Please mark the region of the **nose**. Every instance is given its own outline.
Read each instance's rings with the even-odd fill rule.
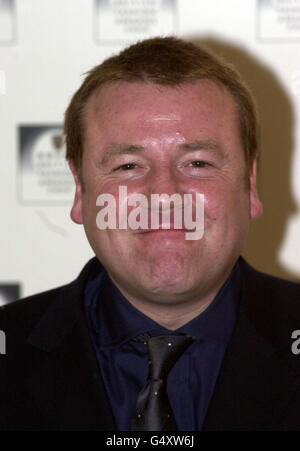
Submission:
[[[168,225],[173,223],[176,224],[176,228],[181,228],[183,219],[182,202],[184,197],[181,192],[180,185],[176,172],[170,166],[160,166],[160,167],[152,171],[148,178],[145,188],[148,205],[151,210],[151,228],[157,228],[165,223]]]
[[[167,166],[162,166],[153,170],[152,170],[148,177],[145,188],[145,193],[149,201],[152,194],[165,194],[169,196],[177,193],[181,194],[180,184],[177,176],[175,170]]]

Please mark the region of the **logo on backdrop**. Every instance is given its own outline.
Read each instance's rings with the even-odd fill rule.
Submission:
[[[300,0],[257,0],[257,18],[258,38],[262,40],[291,41],[300,40]]]
[[[7,283],[0,283],[0,308],[4,305],[8,304],[17,300],[20,298],[20,284],[18,283],[11,284]]]
[[[15,0],[0,0],[0,44],[13,44],[16,38],[16,30],[15,7]]]
[[[95,39],[97,43],[110,42],[121,42],[129,43],[149,37],[176,33],[176,0],[138,0],[94,0],[94,25]]]
[[[74,184],[71,172],[65,159],[65,145],[61,126],[55,125],[42,125],[40,126],[24,125],[19,126],[19,170],[18,185],[19,198],[21,202],[41,205],[48,204],[58,205],[64,203],[71,203],[74,190]]]

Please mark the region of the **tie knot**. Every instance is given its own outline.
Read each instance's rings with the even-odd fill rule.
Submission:
[[[149,377],[152,379],[161,379],[165,380],[167,377],[169,372],[175,363],[187,348],[194,341],[193,337],[186,335],[164,335],[153,337],[148,339],[147,343],[148,347],[150,368]]]

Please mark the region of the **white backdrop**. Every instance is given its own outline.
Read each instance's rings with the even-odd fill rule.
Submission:
[[[132,7],[135,1],[85,0],[4,0],[0,6],[0,188],[1,195],[0,285],[20,284],[20,295],[24,296],[69,282],[76,277],[83,265],[93,254],[89,246],[82,227],[71,222],[69,214],[71,203],[70,197],[60,202],[46,202],[41,193],[26,193],[20,150],[20,127],[54,127],[63,122],[63,115],[72,94],[79,86],[85,72],[126,45],[125,40],[161,33],[170,33],[196,41],[204,39],[216,50],[236,63],[249,83],[258,99],[262,121],[261,139],[262,145],[260,184],[261,195],[265,208],[265,215],[254,224],[244,255],[259,269],[289,278],[300,279],[300,91],[300,3],[296,0],[191,0],[165,1],[159,10],[160,1],[151,0],[143,3],[152,7],[153,26],[148,20],[146,32],[136,27],[133,31],[119,24],[105,28],[104,24],[116,17],[116,7],[126,23],[126,8]],[[111,15],[109,7],[113,4],[115,17]],[[9,3],[15,6],[10,17]]]

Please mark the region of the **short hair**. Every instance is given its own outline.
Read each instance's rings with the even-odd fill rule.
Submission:
[[[83,151],[84,120],[83,115],[85,106],[88,100],[95,90],[107,83],[120,81],[132,83],[137,82],[153,83],[158,85],[174,87],[201,79],[208,79],[224,85],[231,93],[237,106],[239,125],[246,162],[248,170],[252,161],[257,155],[257,117],[255,105],[251,94],[238,73],[233,67],[202,47],[175,37],[158,37],[140,41],[124,49],[118,54],[107,59],[89,71],[81,86],[73,96],[65,114],[64,130],[67,150],[66,158],[73,161],[75,167],[80,173]]]

